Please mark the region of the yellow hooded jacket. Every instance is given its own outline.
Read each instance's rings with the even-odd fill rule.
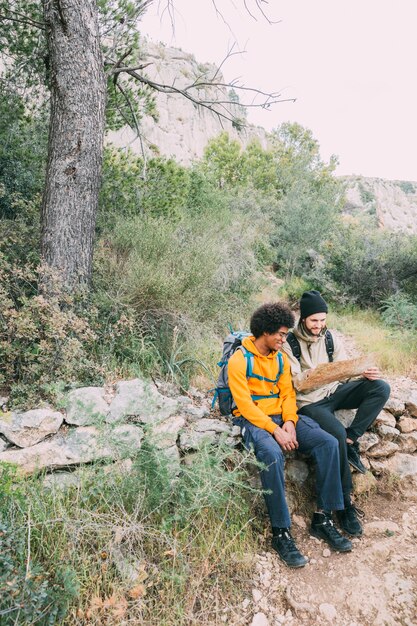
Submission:
[[[295,392],[292,383],[290,365],[287,355],[283,354],[284,369],[276,385],[259,379],[246,377],[246,369],[247,363],[242,350],[238,349],[229,360],[228,367],[229,386],[237,407],[233,414],[237,416],[242,416],[256,426],[273,433],[277,426],[269,416],[274,415],[282,415],[283,421],[293,421],[295,425],[298,420]],[[242,344],[246,349],[254,355],[253,372],[269,379],[276,379],[279,369],[276,351],[272,351],[269,355],[265,356],[259,352],[253,342],[255,337],[251,336],[243,339]],[[279,398],[267,398],[254,401],[250,395],[268,395],[279,392]]]

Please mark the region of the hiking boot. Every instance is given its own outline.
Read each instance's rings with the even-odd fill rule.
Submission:
[[[347,445],[347,456],[349,464],[359,472],[363,474],[367,471],[360,458],[359,449],[359,445],[357,441],[355,443]]]
[[[301,554],[297,548],[288,528],[280,530],[280,533],[272,538],[272,547],[278,554],[282,560],[288,567],[297,568],[304,567],[309,560]]]
[[[334,525],[331,515],[323,512],[321,513],[314,513],[310,528],[310,534],[315,537],[323,540],[334,550],[341,552],[347,552],[352,550],[352,543],[346,538],[341,535]]]
[[[353,505],[349,504],[344,510],[337,511],[337,517],[340,527],[348,534],[355,537],[358,537],[362,535],[362,527],[358,519],[358,514],[362,513]]]

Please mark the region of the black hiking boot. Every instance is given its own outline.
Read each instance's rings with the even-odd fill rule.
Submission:
[[[357,537],[361,536],[363,531],[360,523],[358,519],[358,514],[363,516],[363,513],[356,508],[353,504],[349,504],[351,505],[346,506],[344,510],[338,511],[336,513],[339,525],[346,533],[352,536]]]
[[[367,471],[360,458],[359,447],[358,441],[354,443],[347,445],[347,455],[349,464],[359,472],[363,474]]]
[[[297,568],[307,565],[308,559],[301,554],[297,548],[288,528],[283,528],[279,533],[272,538],[272,547],[278,554],[282,560],[288,567]]]
[[[334,550],[341,552],[347,552],[352,550],[352,545],[351,541],[341,535],[334,525],[331,514],[321,512],[314,513],[310,528],[310,534],[315,537],[323,540]]]

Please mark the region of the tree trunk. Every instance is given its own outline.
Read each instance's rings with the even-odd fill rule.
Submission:
[[[47,27],[51,96],[51,111],[46,179],[42,208],[42,258],[45,265],[55,274],[59,274],[65,288],[71,291],[90,282],[92,267],[92,255],[102,161],[106,87],[99,35],[96,0],[42,0]],[[44,275],[43,285],[48,292],[48,269]]]

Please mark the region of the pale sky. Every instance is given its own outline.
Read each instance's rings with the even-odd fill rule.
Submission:
[[[337,154],[340,162],[337,173],[417,181],[417,67],[417,0],[273,0],[261,4],[270,19],[280,23],[270,24],[263,18],[256,6],[256,0],[246,0],[246,4],[256,20],[244,9],[244,0],[172,0],[175,8],[175,33],[165,8],[168,0],[156,0],[140,23],[140,30],[152,38],[193,53],[198,61],[220,63],[225,57],[228,49],[235,41],[244,54],[230,58],[223,67],[223,74],[228,81],[239,78],[244,85],[281,93],[283,98],[296,98],[297,102],[276,104],[271,111],[251,110],[248,120],[269,130],[286,121],[295,121],[311,129],[320,144],[322,157],[327,160],[331,154]],[[221,10],[223,17],[216,15],[214,4]]]

